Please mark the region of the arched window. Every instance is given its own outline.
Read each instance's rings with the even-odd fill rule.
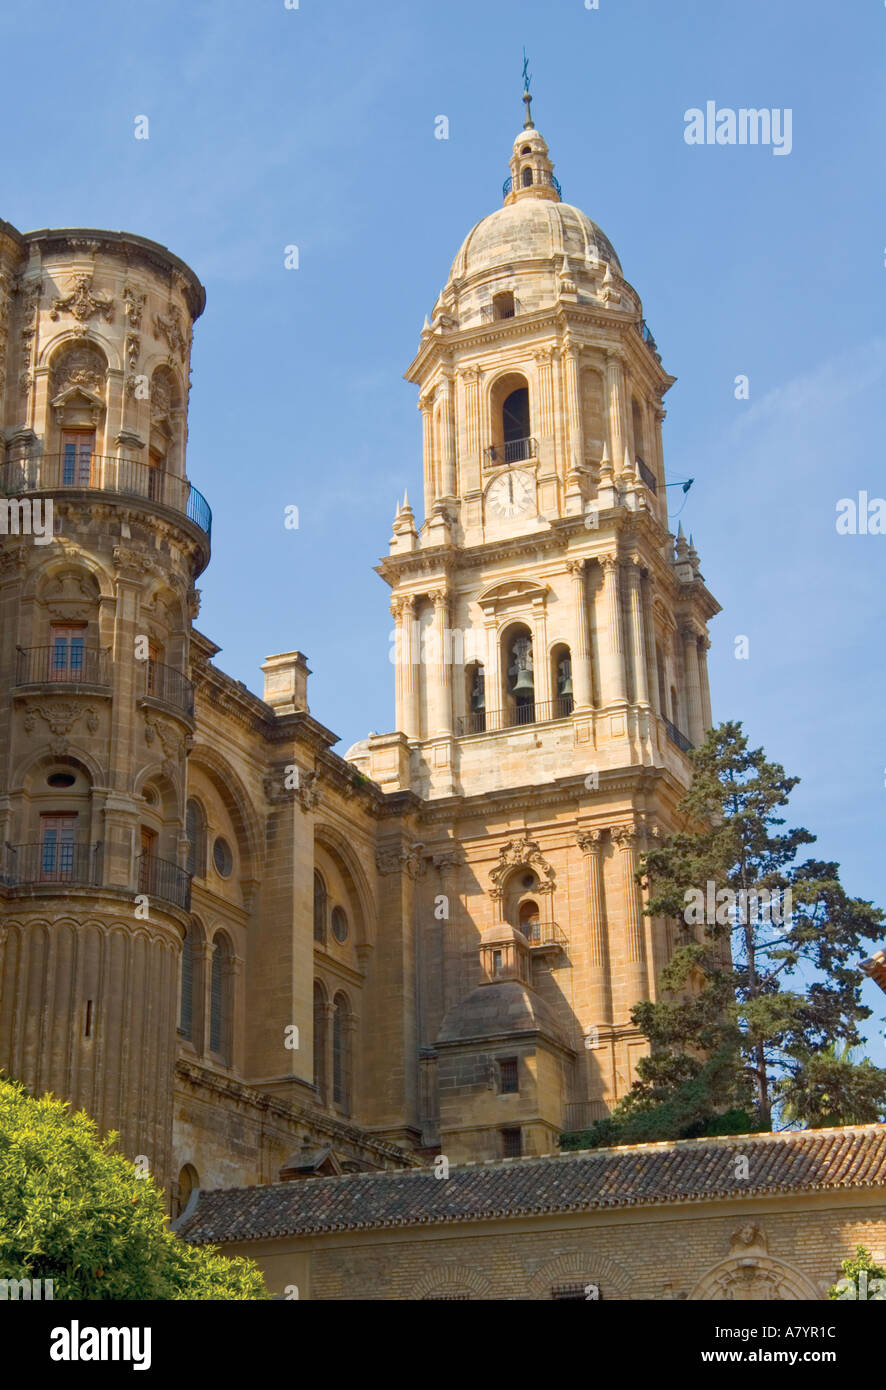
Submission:
[[[555,719],[570,715],[574,706],[573,693],[571,653],[569,646],[561,643],[554,647],[551,654],[551,686],[555,696],[552,714]]]
[[[327,998],[324,986],[316,980],[313,987],[313,1054],[314,1082],[321,1105],[327,1105],[327,1092]]]
[[[524,624],[516,624],[508,629],[502,638],[501,661],[505,699],[504,703],[508,725],[514,725],[534,723],[536,717],[535,702],[533,644],[531,630]]]
[[[206,819],[202,804],[192,797],[186,804],[186,817],[185,832],[189,843],[186,869],[195,877],[204,878],[206,871]]]
[[[505,399],[502,409],[502,426],[505,445],[514,445],[529,438],[530,430],[529,397],[528,387],[520,387],[510,393]],[[506,462],[516,461],[506,447]],[[529,455],[522,454],[521,458]]]
[[[350,1011],[347,998],[343,993],[337,993],[333,1002],[333,1099],[336,1106],[346,1114],[350,1114],[350,1053],[348,1023]]]
[[[233,952],[230,941],[224,933],[220,932],[215,936],[211,970],[210,1009],[210,1050],[226,1064],[230,1064],[232,1036],[233,990],[232,966],[233,962]]]
[[[658,688],[660,711],[663,717],[667,718],[667,706],[664,665],[660,644],[656,643],[655,648],[658,682]]]
[[[504,291],[493,295],[493,318],[496,320],[508,319],[515,315],[515,301],[513,291]]]
[[[199,1186],[199,1176],[194,1166],[190,1164],[185,1164],[180,1171],[175,1194],[175,1216],[179,1216],[183,1213],[192,1194]]]
[[[466,697],[468,712],[467,732],[485,732],[486,724],[485,670],[481,662],[471,662],[465,667],[466,685]]]
[[[531,186],[533,182],[533,175],[532,170],[529,166],[525,166],[522,171],[521,178],[522,186],[527,187]]]
[[[646,453],[643,426],[643,417],[641,408],[636,399],[632,398],[631,407],[633,439],[635,456],[646,462]]]
[[[521,903],[519,909],[519,929],[529,941],[538,941],[540,933],[540,917],[538,905],[535,901],[528,900]]]
[[[327,912],[328,895],[325,882],[321,873],[315,869],[313,879],[313,933],[315,942],[326,944]]]

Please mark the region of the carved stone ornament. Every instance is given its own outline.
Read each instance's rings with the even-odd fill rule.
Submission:
[[[70,313],[79,323],[87,322],[97,314],[109,322],[113,322],[114,301],[111,296],[104,294],[94,294],[92,290],[92,275],[80,274],[73,277],[73,290],[66,296],[54,298],[49,316],[54,321],[59,319],[61,313]]]
[[[79,386],[94,395],[100,396],[104,394],[106,375],[106,364],[101,352],[90,344],[84,343],[71,348],[57,360],[52,369],[50,391],[53,399],[72,386]]]
[[[490,873],[491,884],[490,895],[494,900],[500,900],[503,894],[504,882],[514,867],[525,867],[534,871],[538,879],[538,885],[535,891],[541,893],[553,892],[555,880],[554,870],[542,855],[537,843],[524,835],[508,842],[499,848],[499,863]]]
[[[69,734],[75,723],[85,715],[90,733],[95,733],[99,726],[99,717],[95,708],[89,704],[85,706],[75,699],[29,703],[25,708],[24,721],[25,730],[30,734],[33,730],[38,717],[44,720],[49,726],[51,733],[57,736]]]
[[[149,712],[145,713],[145,740],[148,745],[152,744],[156,736],[159,740],[164,754],[164,770],[169,775],[165,763],[170,763],[173,772],[176,772],[184,754],[186,744],[184,738],[175,727],[157,718]]]
[[[417,842],[411,846],[403,848],[399,851],[383,852],[376,852],[376,866],[379,873],[385,875],[395,873],[400,873],[414,880],[423,876],[426,866],[422,857],[423,843]]]
[[[142,316],[148,295],[139,292],[127,285],[123,290],[122,295],[125,315],[130,329],[136,330],[141,327]]]
[[[166,317],[155,313],[154,320],[154,337],[164,337],[169,347],[171,352],[180,356],[183,362],[186,358],[189,344],[186,334],[183,329],[181,312],[177,306],[170,305]]]

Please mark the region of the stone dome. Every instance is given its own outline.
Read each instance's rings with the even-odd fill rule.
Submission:
[[[610,264],[618,275],[622,276],[621,266],[612,244],[599,227],[579,209],[567,203],[531,198],[521,198],[492,213],[477,224],[466,237],[452,265],[449,280],[462,280],[491,271],[537,259],[551,261],[565,254],[578,263],[597,260]]]
[[[565,1048],[569,1046],[552,1011],[536,992],[517,980],[509,980],[480,985],[444,1016],[437,1039],[438,1044],[462,1042],[507,1034],[512,1036],[537,1032]]]

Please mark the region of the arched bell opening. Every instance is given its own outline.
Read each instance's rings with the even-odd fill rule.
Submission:
[[[485,670],[483,663],[474,660],[465,666],[465,707],[468,713],[468,732],[484,732],[486,728],[486,703]]]
[[[530,628],[525,623],[515,623],[508,627],[501,637],[501,665],[503,689],[502,705],[510,725],[529,724],[536,721],[536,701],[534,671],[533,640]]]
[[[553,647],[551,653],[551,689],[554,693],[554,705],[553,714],[555,718],[571,715],[574,707],[571,652],[568,644],[560,643]]]

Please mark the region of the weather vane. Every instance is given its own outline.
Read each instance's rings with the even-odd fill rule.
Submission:
[[[532,128],[534,124],[531,115],[531,99],[530,87],[532,76],[529,71],[528,57],[524,45],[523,52],[523,81],[524,87],[523,98],[526,108],[526,114],[524,122],[524,128]]]

